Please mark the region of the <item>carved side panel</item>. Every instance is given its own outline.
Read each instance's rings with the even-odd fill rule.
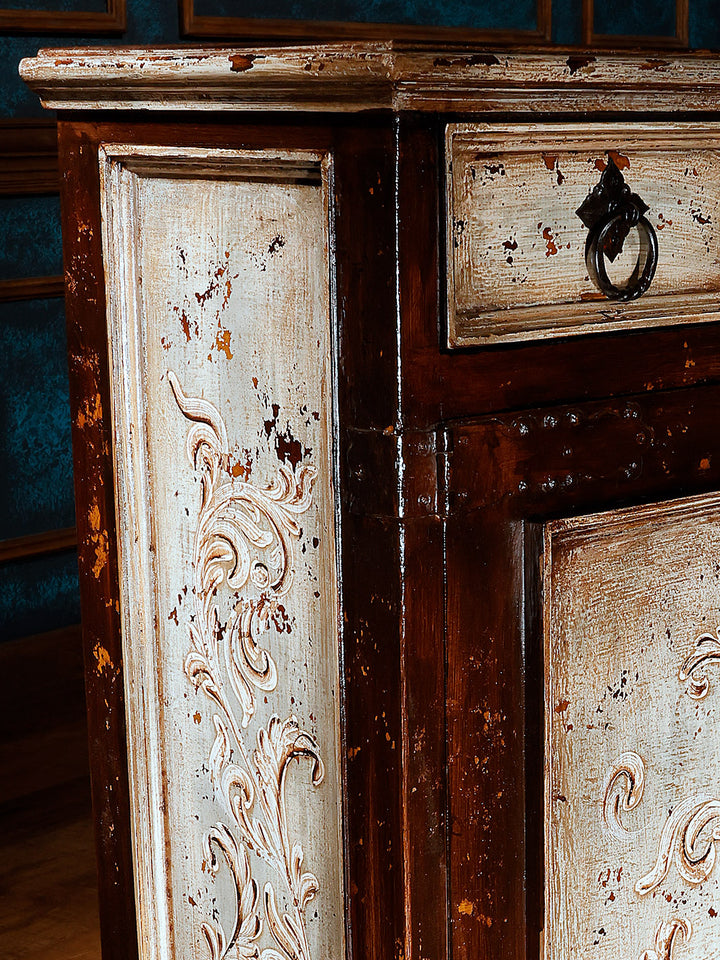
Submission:
[[[344,930],[339,701],[338,604],[332,446],[333,399],[327,157],[309,153],[271,153],[107,146],[101,156],[121,578],[121,596],[139,929],[142,957],[154,960],[323,960],[344,957]]]
[[[714,960],[720,943],[720,804],[720,646],[716,637],[720,616],[720,496],[705,496],[548,524],[545,543],[545,699],[546,723],[545,830],[546,885],[545,960],[574,960],[579,957],[609,960]]]

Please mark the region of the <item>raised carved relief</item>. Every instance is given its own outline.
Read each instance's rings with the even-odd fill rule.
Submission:
[[[310,960],[305,913],[320,887],[315,874],[303,870],[303,845],[292,837],[284,796],[291,760],[310,760],[312,785],[320,785],[325,775],[316,740],[301,728],[295,716],[282,718],[275,714],[257,732],[254,750],[248,744],[244,731],[255,712],[257,691],[271,692],[278,685],[276,663],[260,641],[262,633],[283,616],[280,601],[292,587],[295,544],[301,532],[297,518],[309,508],[316,471],[312,466],[279,464],[277,479],[264,490],[228,475],[229,450],[225,425],[217,409],[206,400],[186,396],[173,372],[167,374],[179,409],[192,424],[187,435],[187,454],[201,477],[202,493],[194,544],[194,617],[190,625],[191,647],[184,664],[186,676],[213,701],[215,737],[208,761],[213,788],[232,820],[232,828],[218,821],[205,836],[205,860],[212,874],[219,871],[221,852],[235,885],[236,915],[230,934],[219,920],[201,924],[212,960],[261,958],[265,960]],[[260,858],[273,869],[277,881],[264,884],[261,910],[249,852]],[[258,946],[265,922],[274,946]],[[227,614],[221,613],[220,588],[227,593]],[[235,703],[240,707],[239,723]]]
[[[644,793],[645,777],[645,766],[641,756],[629,750],[618,757],[612,767],[608,778],[603,806],[603,817],[606,825],[615,836],[623,838],[631,833],[621,824],[620,811],[632,811],[641,801]]]
[[[675,945],[680,942],[686,942],[690,939],[692,932],[692,926],[688,920],[674,918],[668,921],[660,921],[656,931],[654,949],[644,951],[639,960],[674,960],[674,953]]]
[[[688,694],[694,699],[702,699],[708,694],[710,683],[704,669],[711,663],[720,663],[720,640],[710,634],[703,634],[696,640],[695,649],[685,660],[680,669],[679,676],[680,682],[688,682]]]

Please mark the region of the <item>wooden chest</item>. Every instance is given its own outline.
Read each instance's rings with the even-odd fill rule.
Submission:
[[[720,136],[718,64],[700,56],[654,59],[422,49],[379,43],[260,49],[43,51],[21,68],[27,81],[60,116],[66,272],[83,609],[105,959],[114,960],[711,960],[720,943],[720,486]]]

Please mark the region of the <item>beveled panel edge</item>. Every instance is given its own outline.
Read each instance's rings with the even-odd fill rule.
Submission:
[[[720,321],[720,294],[716,292],[685,291],[676,295],[658,295],[625,303],[604,299],[553,304],[541,304],[508,309],[461,311],[456,308],[455,285],[455,257],[453,243],[453,161],[460,147],[515,154],[560,150],[596,148],[604,151],[609,143],[621,143],[624,149],[653,149],[663,153],[672,148],[720,150],[720,126],[711,122],[705,124],[676,122],[670,129],[666,123],[604,123],[593,126],[571,123],[560,126],[546,123],[504,124],[460,122],[447,124],[445,130],[445,247],[447,267],[446,298],[446,343],[450,349],[531,341],[606,332],[616,332]]]
[[[663,58],[622,54],[597,55],[581,51],[505,53],[465,46],[421,48],[397,41],[345,42],[278,47],[66,49],[46,49],[20,63],[21,76],[49,109],[197,109],[361,112],[376,109],[436,111],[441,110],[535,112],[551,111],[717,111],[720,74],[715,58],[689,54]]]

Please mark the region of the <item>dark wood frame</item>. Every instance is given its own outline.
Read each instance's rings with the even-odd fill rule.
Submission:
[[[107,8],[105,12],[24,10],[18,9],[0,9],[0,31],[12,34],[28,34],[32,35],[45,33],[58,34],[91,35],[119,35],[125,31],[127,22],[126,0],[106,0]]]
[[[535,30],[496,30],[398,24],[228,17],[196,15],[193,0],[179,0],[181,36],[188,38],[217,39],[238,41],[255,40],[285,40],[308,41],[338,39],[353,40],[386,40],[390,39],[443,42],[456,41],[505,45],[549,42],[551,38],[551,0],[536,0],[537,26]]]
[[[594,6],[595,0],[583,0],[582,15],[582,35],[584,44],[591,47],[616,48],[671,49],[687,49],[689,45],[689,0],[675,0],[676,14],[674,36],[639,35],[639,36],[597,34],[594,30]]]

